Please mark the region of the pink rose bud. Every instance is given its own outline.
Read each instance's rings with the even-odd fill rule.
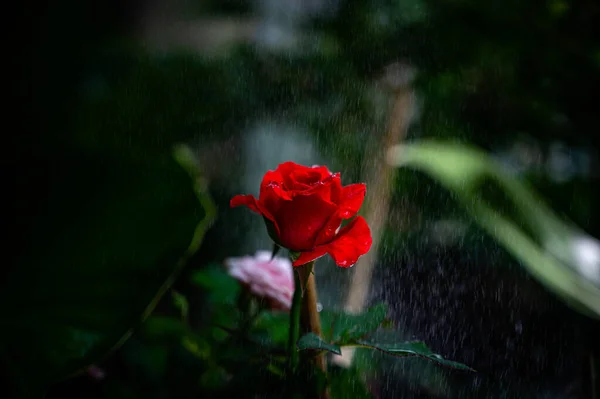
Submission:
[[[294,282],[292,265],[290,260],[286,258],[278,257],[271,259],[272,254],[267,251],[258,251],[254,257],[250,256],[246,256],[237,258],[227,258],[224,263],[227,268],[230,275],[249,287],[250,291],[256,296],[267,299],[270,303],[273,309],[282,310],[289,310],[291,306],[294,289]]]

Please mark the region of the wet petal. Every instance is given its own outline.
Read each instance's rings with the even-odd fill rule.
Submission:
[[[293,266],[300,266],[316,259],[326,254],[327,250],[326,246],[321,246],[314,249],[316,250],[305,252],[301,252],[301,255],[293,262]]]
[[[372,243],[372,239],[370,230],[364,218],[360,216],[353,220],[350,224],[341,229],[339,233],[336,237],[330,244],[326,245],[327,251],[332,257],[337,265],[341,267],[349,267],[355,264],[360,256],[364,255],[370,250]]]
[[[256,199],[253,195],[235,195],[230,201],[230,207],[232,208],[242,206],[246,206],[253,211],[257,213],[261,214],[260,208]]]
[[[361,207],[363,203],[366,193],[366,185],[362,183],[358,183],[342,187],[340,198],[338,202],[339,206],[342,211],[341,217],[344,219],[348,219],[356,215],[356,214]]]
[[[305,170],[307,171],[311,168],[291,162],[286,162],[278,165],[276,172],[281,176],[281,180],[285,189],[286,190],[294,191],[294,179],[291,177],[294,172]]]
[[[366,184],[353,184],[341,188],[340,192],[338,209],[331,217],[317,237],[316,244],[319,245],[324,245],[334,239],[336,231],[344,220],[354,217],[362,205],[366,192]]]
[[[259,214],[260,214],[271,222],[271,228],[275,235],[279,236],[280,229],[276,221],[272,211],[264,204],[259,201],[252,195],[235,195],[230,201],[230,207],[247,206],[251,210]]]
[[[282,246],[294,251],[303,251],[312,250],[315,246],[317,236],[323,228],[332,215],[337,210],[336,206],[323,200],[318,194],[306,196],[297,196],[291,201],[282,201],[280,207],[275,215],[276,222],[280,230],[280,242]]]

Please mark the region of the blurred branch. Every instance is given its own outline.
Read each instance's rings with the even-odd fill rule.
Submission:
[[[359,313],[363,310],[367,299],[372,277],[372,273],[377,260],[378,249],[389,212],[389,206],[395,175],[395,169],[386,164],[385,159],[386,151],[403,140],[409,125],[413,112],[413,100],[414,94],[410,84],[414,73],[411,67],[407,65],[396,63],[387,67],[380,83],[385,90],[392,93],[392,102],[389,113],[386,132],[374,146],[367,148],[364,159],[366,170],[364,180],[367,184],[368,192],[365,217],[369,224],[373,240],[371,250],[358,261],[354,268],[354,272],[345,308],[348,312]],[[342,355],[335,358],[335,362],[342,366],[350,366],[353,356],[353,349],[345,348]]]

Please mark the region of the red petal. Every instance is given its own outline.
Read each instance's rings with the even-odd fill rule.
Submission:
[[[342,186],[341,197],[338,203],[342,212],[341,217],[344,219],[348,219],[354,216],[358,211],[362,205],[366,194],[366,185],[362,183],[353,184],[343,187]]]
[[[342,220],[354,217],[362,205],[366,192],[366,184],[353,184],[341,188],[339,196],[338,209],[334,215],[332,216],[318,236],[316,242],[317,245],[323,245],[331,241],[335,237],[335,232],[341,224]]]
[[[294,171],[303,170],[307,170],[310,169],[302,165],[297,164],[293,162],[286,162],[279,165],[278,166],[275,172],[281,177],[281,182],[284,186],[284,190],[294,190],[294,184],[293,179],[289,178]]]
[[[286,177],[290,182],[292,186],[291,189],[298,190],[305,190],[310,188],[322,181],[321,173],[315,170],[309,169],[299,169],[294,171]]]
[[[326,166],[319,166],[317,165],[310,167],[299,165],[294,164],[294,169],[286,171],[286,174],[282,169],[282,175],[285,177],[289,175],[292,180],[297,184],[301,184],[306,186],[310,186],[317,182],[325,180],[329,178],[332,174]]]
[[[326,245],[327,251],[332,257],[337,265],[341,267],[349,267],[355,264],[360,256],[364,255],[370,250],[372,243],[371,233],[368,225],[363,217],[359,216],[349,224],[340,230],[339,234],[336,237],[330,244]]]
[[[235,195],[230,201],[230,207],[232,208],[242,206],[246,206],[253,211],[257,213],[261,214],[260,208],[256,199],[253,195]]]
[[[285,189],[289,191],[300,192],[311,189],[313,187],[319,182],[324,180],[331,174],[326,167],[308,167],[291,162],[287,162],[278,166],[278,170],[283,178]]]
[[[299,266],[314,260],[322,256],[326,253],[330,254],[338,266],[343,267],[349,267],[355,264],[359,257],[367,253],[371,249],[372,241],[370,230],[364,218],[359,216],[341,230],[334,241],[328,244],[319,246],[312,251],[302,252],[298,259],[293,262],[293,266]]]
[[[263,216],[268,219],[273,223],[273,227],[277,235],[279,235],[280,230],[275,219],[272,212],[262,204],[252,195],[235,195],[230,201],[230,207],[247,206],[251,210]]]
[[[324,201],[330,204],[336,204],[332,200],[332,193],[342,189],[339,174],[331,174],[317,183],[311,186],[304,185],[299,183],[294,183],[298,189],[295,191],[291,191],[290,194],[293,197],[300,195],[308,196],[309,195],[317,195]]]
[[[260,191],[260,196],[262,196],[263,192],[269,187],[279,186],[279,187],[283,186],[284,182],[283,177],[278,169],[274,171],[268,171],[264,176],[261,182]]]
[[[324,246],[320,246],[315,249],[315,250],[307,252],[301,252],[301,254],[297,260],[293,262],[293,266],[300,266],[316,259],[326,254],[328,249]]]
[[[324,166],[318,166],[308,167],[290,162],[286,162],[279,165],[276,170],[267,172],[263,178],[260,191],[260,201],[263,202],[263,195],[269,188],[274,190],[279,198],[286,200],[290,200],[297,195],[310,195],[318,193],[322,199],[331,203],[337,203],[331,198],[340,198],[341,186],[339,173],[333,174]]]
[[[326,166],[314,165],[313,165],[311,169],[319,171],[319,173],[321,173],[322,178],[324,178],[332,174],[332,173]]]
[[[276,221],[280,231],[280,237],[282,246],[294,251],[302,251],[311,250],[315,247],[316,237],[336,210],[336,206],[325,201],[318,195],[310,195],[308,196],[300,195],[295,197],[292,201],[280,201],[280,207],[275,215]]]

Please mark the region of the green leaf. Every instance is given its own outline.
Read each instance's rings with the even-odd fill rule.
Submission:
[[[251,338],[265,345],[282,346],[286,344],[289,336],[289,313],[285,312],[275,312],[263,311],[257,318],[250,333]]]
[[[432,352],[423,342],[417,341],[394,344],[380,344],[363,341],[359,341],[354,344],[348,345],[346,346],[354,346],[374,349],[396,357],[421,357],[451,368],[470,371],[476,371],[471,368],[463,364],[445,359],[441,356]]]
[[[196,334],[187,336],[182,339],[181,343],[184,348],[195,356],[203,360],[207,360],[211,355],[211,345],[209,341],[203,336]]]
[[[228,274],[226,270],[221,265],[215,264],[211,264],[198,271],[194,272],[191,278],[192,283],[204,289],[208,294],[208,300],[213,303],[218,304],[236,305],[237,299],[240,293],[240,283]]]
[[[136,374],[139,374],[149,381],[162,381],[168,368],[168,359],[170,354],[167,347],[159,345],[148,345],[134,338],[128,341],[122,352],[124,362],[129,369],[134,370]]]
[[[198,177],[176,160],[185,160],[182,148],[178,148],[175,158],[169,154],[140,157],[91,152],[66,151],[32,159],[33,166],[23,170],[20,179],[37,190],[34,202],[25,196],[14,210],[24,228],[14,231],[14,239],[22,254],[2,275],[3,288],[0,292],[0,361],[32,386],[44,386],[80,371],[123,343],[137,325],[152,311],[160,297],[166,292],[188,259],[197,248],[213,218],[210,199],[199,190]]]
[[[369,308],[365,313],[359,314],[353,314],[341,312],[322,311],[322,320],[324,335],[329,341],[341,345],[361,339],[374,331],[386,322],[387,306],[382,303]]]
[[[324,341],[317,335],[313,333],[308,333],[303,336],[298,340],[297,345],[298,350],[310,350],[308,349],[317,350],[326,350],[335,354],[341,355],[341,350],[339,346],[334,344],[330,344]]]
[[[176,318],[163,316],[150,316],[145,321],[142,328],[142,332],[145,337],[152,340],[172,340],[179,341],[188,332],[188,327],[180,320]]]
[[[591,317],[600,318],[600,286],[579,274],[575,246],[580,239],[589,237],[577,227],[559,218],[532,189],[522,182],[505,174],[502,167],[480,150],[462,145],[431,141],[424,141],[394,148],[389,155],[389,162],[397,166],[406,166],[425,172],[451,191],[479,225],[503,246],[537,279],[575,309]]]
[[[228,373],[223,368],[215,366],[210,368],[203,373],[200,377],[200,384],[203,389],[212,390],[216,390],[221,388],[225,386],[229,378]]]
[[[187,320],[188,319],[189,309],[189,304],[185,296],[175,291],[172,291],[172,296],[173,302],[175,306],[180,312],[181,316],[183,320]]]
[[[364,376],[354,367],[349,368],[335,367],[331,367],[328,371],[330,383],[330,390],[332,399],[333,398],[371,399],[372,397],[363,382]]]

